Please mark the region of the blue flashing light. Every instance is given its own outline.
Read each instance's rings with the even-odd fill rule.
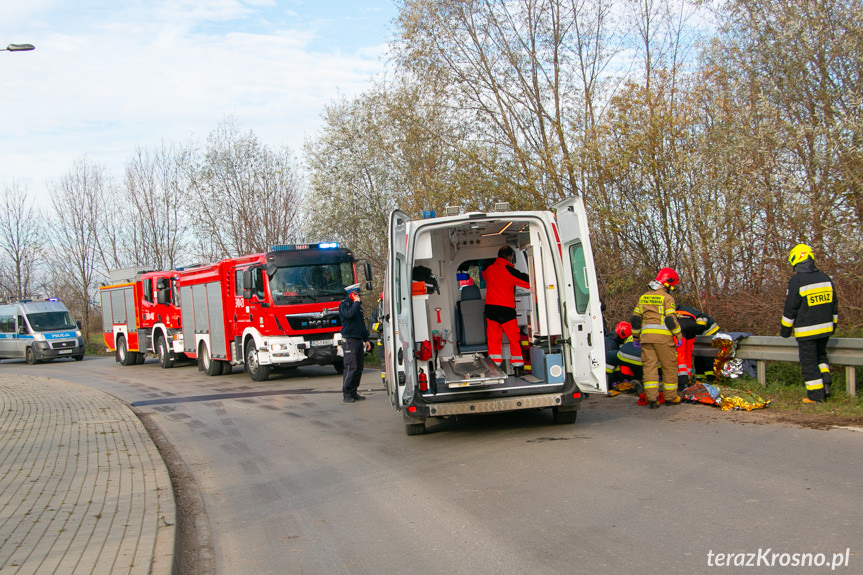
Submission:
[[[339,243],[335,242],[324,242],[326,243],[310,244],[283,244],[270,246],[270,252],[289,251],[298,251],[312,249],[335,249],[339,248]]]
[[[51,302],[56,302],[60,301],[59,298],[53,297],[49,298],[47,298],[46,301]]]
[[[431,219],[436,217],[436,212],[433,210],[427,210],[422,212],[422,215],[423,219]]]

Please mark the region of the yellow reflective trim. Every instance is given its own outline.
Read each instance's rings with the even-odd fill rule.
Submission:
[[[807,390],[812,390],[823,389],[823,381],[819,379],[820,380],[814,380],[805,382],[805,386]]]
[[[829,333],[833,333],[833,323],[821,324],[813,326],[804,326],[795,328],[794,333],[795,337],[804,337]]]
[[[672,332],[666,329],[645,329],[647,330],[642,330],[641,334],[642,336],[646,334],[655,334],[671,336]]]

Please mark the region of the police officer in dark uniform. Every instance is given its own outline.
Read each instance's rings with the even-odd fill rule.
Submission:
[[[366,399],[357,392],[364,367],[364,354],[371,349],[369,334],[364,317],[359,294],[361,284],[357,283],[345,288],[348,296],[339,304],[339,312],[342,324],[341,333],[343,340],[342,346],[344,355],[343,388],[343,402],[350,403]]]
[[[808,396],[801,401],[805,403],[819,403],[824,401],[829,392],[831,378],[826,349],[830,336],[834,333],[838,320],[838,303],[832,279],[826,274],[816,268],[812,249],[808,245],[799,244],[790,251],[788,260],[796,273],[789,281],[781,324],[780,335],[786,338],[793,334],[797,341],[801,370]]]

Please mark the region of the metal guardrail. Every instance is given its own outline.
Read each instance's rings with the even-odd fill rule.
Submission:
[[[774,336],[751,336],[737,340],[736,358],[753,360],[757,362],[757,375],[759,383],[766,385],[766,361],[799,362],[797,342],[793,337],[785,338]],[[845,366],[846,391],[850,397],[856,396],[856,367],[863,366],[863,338],[838,338],[834,337],[829,340],[827,348],[828,360],[831,365]],[[703,357],[716,357],[718,350],[711,345],[712,336],[697,336],[693,354]]]

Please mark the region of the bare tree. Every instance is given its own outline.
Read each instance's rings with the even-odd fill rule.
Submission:
[[[3,290],[7,296],[18,299],[33,295],[42,249],[43,233],[42,220],[30,201],[27,192],[13,183],[12,187],[5,189],[0,207],[2,214],[0,218],[0,249],[6,258],[0,266],[0,280]]]
[[[183,163],[185,156],[182,151],[164,143],[150,150],[139,147],[126,166],[126,174],[120,198],[125,216],[123,226],[128,232],[126,239],[127,246],[126,250],[132,258],[134,265],[147,265],[159,269],[173,269],[182,257],[189,255],[186,249],[188,216],[184,211],[187,190]]]
[[[399,20],[402,40],[397,61],[418,74],[444,77],[461,112],[474,116],[473,133],[497,153],[509,156],[499,166],[512,166],[514,170],[497,174],[502,183],[519,191],[523,207],[544,206],[574,193],[586,193],[588,185],[581,171],[596,166],[592,161],[587,168],[581,166],[582,148],[592,136],[599,102],[603,95],[603,73],[613,55],[610,1],[583,2],[554,0],[525,0],[517,2],[481,0],[429,2],[422,0],[404,0]],[[573,139],[572,128],[580,130],[581,138]]]
[[[295,241],[302,234],[301,207],[303,194],[302,183],[293,153],[287,148],[275,151],[262,144],[252,132],[241,134],[236,119],[228,117],[209,135],[207,147],[202,156],[190,151],[190,161],[184,162],[189,188],[187,209],[198,246],[199,257],[215,258],[266,251],[271,244]]]
[[[51,201],[53,208],[53,222],[49,232],[51,249],[46,255],[50,262],[54,285],[58,295],[64,300],[74,316],[82,321],[82,330],[87,338],[91,330],[92,308],[96,306],[96,291],[98,279],[105,276],[106,270],[99,239],[101,225],[105,218],[104,209],[108,186],[104,168],[91,163],[84,157],[75,162],[67,175],[62,178],[59,183],[51,185]]]

